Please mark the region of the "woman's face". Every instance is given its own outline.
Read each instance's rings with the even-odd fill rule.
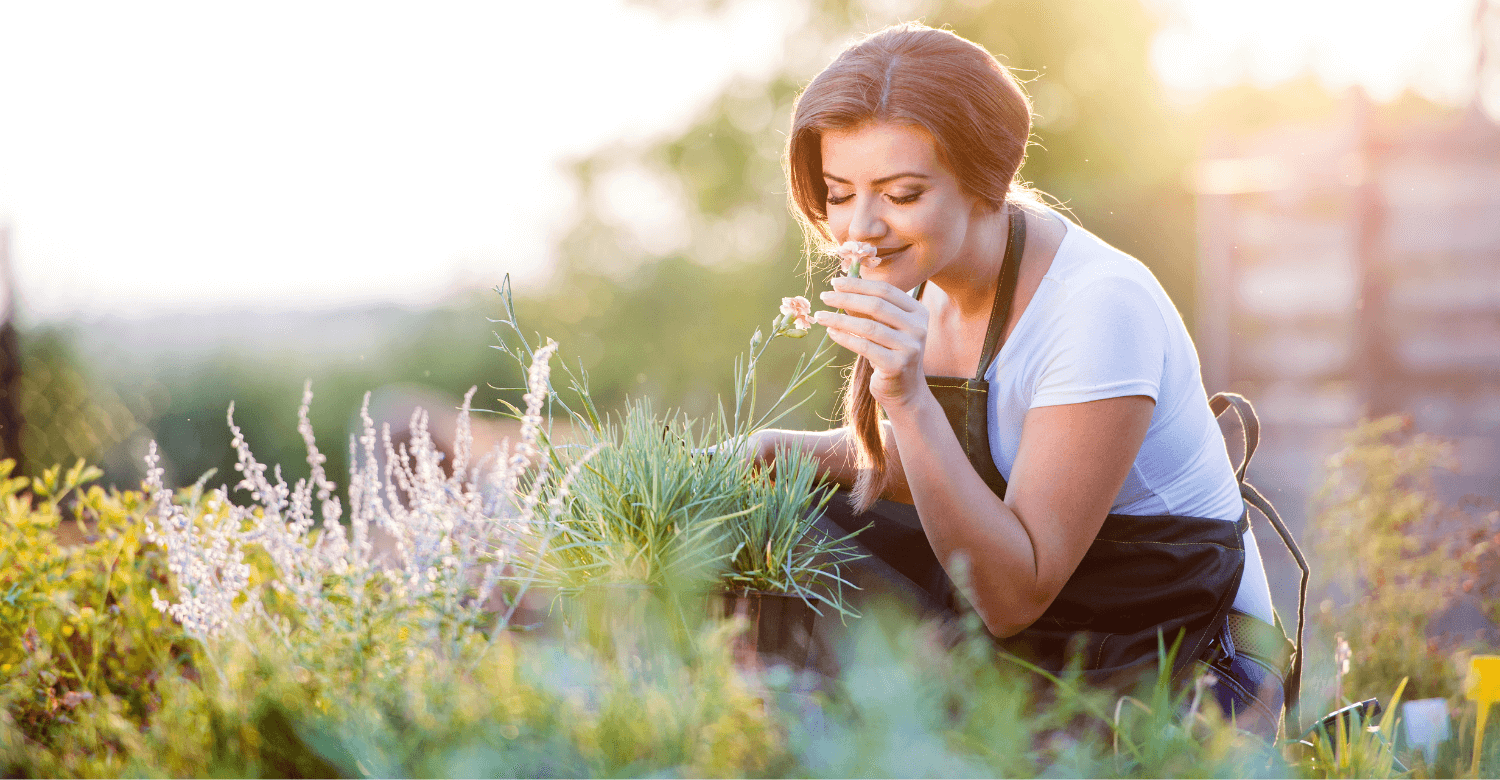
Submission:
[[[965,256],[973,217],[977,212],[975,199],[964,192],[954,174],[939,160],[933,139],[922,127],[890,123],[868,123],[854,129],[824,133],[821,143],[823,173],[827,191],[828,227],[837,242],[861,241],[875,246],[882,261],[875,267],[862,270],[862,276],[887,282],[900,289],[909,289],[949,268]]]

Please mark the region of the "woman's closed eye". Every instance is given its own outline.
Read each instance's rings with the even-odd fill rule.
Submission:
[[[916,202],[925,192],[925,190],[903,195],[899,195],[890,194],[886,195],[890,202],[896,205],[907,205]],[[847,202],[854,197],[853,193],[840,196],[836,196],[831,193],[826,198],[827,205],[841,205]]]

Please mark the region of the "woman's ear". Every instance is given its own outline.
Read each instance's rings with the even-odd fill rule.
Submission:
[[[987,199],[971,195],[967,195],[970,201],[971,207],[970,211],[971,217],[983,217],[992,215],[1002,210],[1006,202],[995,203]]]

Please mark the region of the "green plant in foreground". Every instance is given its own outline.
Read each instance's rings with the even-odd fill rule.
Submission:
[[[1204,702],[1184,721],[1196,689],[1175,694],[1158,678],[1127,699],[1065,675],[1048,683],[994,649],[977,619],[970,613],[958,631],[883,609],[853,623],[852,653],[826,692],[807,694],[782,672],[749,673],[734,666],[730,640],[735,624],[706,622],[684,629],[670,615],[643,609],[639,623],[612,623],[610,644],[558,644],[532,633],[466,631],[456,644],[424,632],[424,617],[398,610],[381,619],[328,621],[322,631],[294,631],[287,643],[271,632],[231,633],[205,644],[191,639],[150,605],[147,593],[166,572],[161,551],[139,540],[134,555],[121,555],[111,578],[138,584],[114,593],[134,601],[128,622],[101,625],[101,646],[126,642],[153,621],[175,644],[162,657],[132,652],[129,677],[104,666],[101,678],[115,681],[45,722],[24,717],[47,697],[8,698],[0,722],[0,755],[9,774],[54,776],[955,776],[1343,776],[1380,773],[1381,763],[1352,754],[1347,766],[1307,753],[1284,764],[1264,746],[1237,732]],[[148,504],[139,496],[115,504],[115,523],[141,529]],[[386,611],[330,588],[323,592],[334,610]],[[16,517],[15,532],[40,538],[46,524]],[[176,500],[206,512],[190,488]],[[661,644],[665,623],[685,641]],[[47,555],[76,561],[65,548],[49,548]],[[78,549],[104,550],[104,534]],[[52,653],[47,667],[59,671],[67,662]]]
[[[1404,767],[1396,761],[1394,741],[1398,721],[1395,717],[1407,680],[1403,679],[1390,697],[1389,704],[1376,723],[1367,723],[1357,710],[1338,716],[1331,730],[1319,724],[1290,748],[1300,755],[1300,765],[1307,776],[1322,778],[1389,778],[1405,772]]]
[[[110,492],[86,485],[100,474],[80,462],[70,469],[48,468],[36,479],[12,475],[14,461],[0,461],[0,714],[0,772],[11,774],[15,755],[71,755],[104,768],[132,749],[137,731],[122,724],[142,722],[158,706],[156,685],[163,677],[177,675],[187,666],[188,638],[179,626],[153,609],[150,590],[166,582],[167,568],[163,552],[144,542],[145,499],[137,492]],[[63,524],[76,525],[82,543],[64,545],[60,538]]]

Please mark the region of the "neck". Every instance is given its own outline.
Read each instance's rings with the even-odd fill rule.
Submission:
[[[970,231],[971,240],[958,260],[932,277],[929,281],[941,290],[962,319],[983,317],[987,319],[993,307],[1001,267],[1008,248],[1011,204],[1006,204],[999,209],[975,216]]]

